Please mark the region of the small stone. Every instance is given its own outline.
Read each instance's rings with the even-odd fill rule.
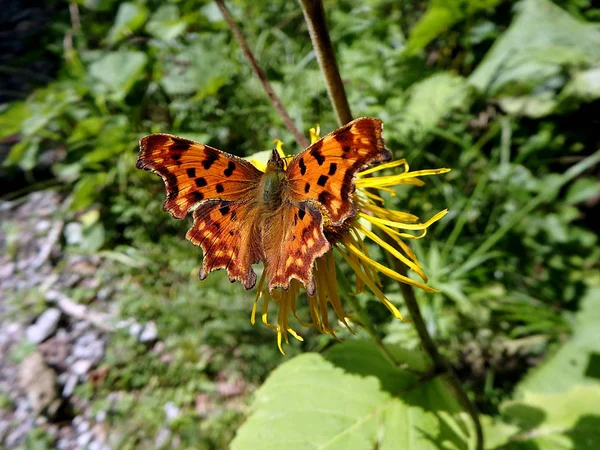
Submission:
[[[26,335],[29,341],[36,344],[40,343],[53,334],[57,327],[61,317],[61,311],[56,308],[49,308],[40,315],[35,323],[27,328]]]
[[[88,421],[82,419],[76,426],[77,432],[80,434],[84,433],[90,430],[90,425]]]
[[[40,352],[34,352],[26,357],[21,363],[19,367],[19,383],[23,389],[27,393],[27,397],[34,412],[37,414],[44,410],[56,398],[57,394],[55,389],[56,377],[55,372],[46,365]]]
[[[76,359],[83,359],[92,361],[93,364],[98,363],[104,356],[104,340],[94,331],[87,331],[80,336],[74,343],[72,349],[71,356]]]
[[[105,286],[100,289],[96,295],[97,299],[102,301],[107,299],[111,296],[114,291],[112,287],[110,286]]]
[[[158,331],[155,322],[151,321],[146,324],[139,336],[139,341],[143,343],[155,341],[158,336]]]
[[[93,436],[92,432],[88,431],[86,431],[78,436],[76,441],[78,446],[78,448],[86,448],[89,442],[92,440]]]
[[[37,233],[42,233],[50,229],[51,225],[51,221],[44,219],[42,219],[37,222],[34,227]]]
[[[155,438],[155,447],[158,448],[164,448],[171,436],[171,432],[168,428],[162,427],[158,432]]]
[[[83,226],[78,222],[70,222],[65,226],[64,233],[65,238],[68,245],[80,245],[83,241]]]
[[[180,409],[172,402],[167,402],[164,406],[164,410],[167,422],[171,423],[180,416]]]
[[[95,417],[95,422],[100,423],[104,422],[105,421],[107,417],[107,413],[106,410],[99,410]]]
[[[78,376],[74,374],[71,374],[67,379],[67,380],[63,388],[62,395],[63,397],[67,398],[71,396],[77,384],[78,380]]]
[[[4,260],[0,266],[0,279],[6,279],[13,275],[15,268],[15,264],[12,262],[4,262]]]
[[[92,361],[83,359],[84,360],[77,360],[71,367],[71,371],[75,374],[81,377],[87,374],[89,371],[92,365]]]
[[[142,331],[142,325],[136,322],[135,322],[130,325],[129,326],[129,334],[137,339],[139,338],[140,334]]]

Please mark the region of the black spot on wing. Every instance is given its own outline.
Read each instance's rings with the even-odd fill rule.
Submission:
[[[310,183],[307,182],[305,185],[304,192],[307,193],[310,191]]]
[[[186,171],[188,177],[191,178],[195,178],[196,174],[195,168],[188,168]]]
[[[329,199],[331,195],[330,193],[326,191],[322,191],[318,196],[318,200],[321,204],[326,205],[329,203]]]
[[[354,175],[361,167],[361,163],[357,161],[350,168],[346,170],[342,184],[342,187],[340,193],[341,198],[344,200],[348,199],[350,195],[354,194],[355,188],[354,179]]]
[[[218,183],[215,188],[216,188],[217,193],[221,193],[225,190],[222,184],[220,183]]]
[[[321,151],[322,143],[322,141],[319,141],[313,145],[310,151],[310,155],[314,157],[316,160],[319,166],[320,166],[324,163],[325,159]]]
[[[301,175],[305,175],[307,169],[305,164],[303,158],[300,158],[299,163],[299,164]]]
[[[173,138],[173,140],[169,147],[172,150],[181,152],[186,151],[189,149],[190,145],[189,143],[181,140],[174,140]]]
[[[324,187],[327,182],[329,178],[329,177],[324,175],[320,175],[318,179],[317,184],[322,187]]]
[[[228,214],[230,210],[230,209],[229,205],[224,205],[219,208],[219,210],[222,216],[224,216]]]
[[[298,216],[300,220],[303,220],[304,216],[305,218],[306,213],[307,212],[303,209],[299,209]]]
[[[329,170],[328,175],[331,176],[335,174],[337,170],[337,164],[335,163],[331,163],[330,166]]]
[[[207,182],[205,178],[203,177],[198,177],[200,178],[196,178],[195,183],[198,188],[207,186]]]
[[[196,191],[192,191],[190,194],[191,197],[193,202],[198,202],[204,199],[204,195],[202,192]]]
[[[213,165],[213,163],[219,159],[219,155],[215,152],[209,152],[207,156],[202,162],[202,166],[207,170]]]
[[[228,164],[228,167],[224,170],[224,174],[226,177],[230,177],[233,173],[233,172],[236,168],[236,164],[232,161],[231,160]]]

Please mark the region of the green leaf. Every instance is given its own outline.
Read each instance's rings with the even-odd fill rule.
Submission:
[[[587,200],[593,197],[600,195],[600,182],[595,178],[588,177],[577,179],[569,188],[566,195],[566,202],[570,204],[576,204]]]
[[[186,30],[187,24],[184,20],[179,18],[179,10],[177,5],[168,4],[170,5],[164,5],[157,9],[153,14],[146,26],[146,31],[154,37],[163,41],[168,41],[173,40]]]
[[[250,416],[238,431],[231,448],[235,450],[255,449],[259,443],[261,449],[387,449],[467,449],[468,428],[456,416],[460,408],[444,381],[438,378],[418,383],[414,375],[399,369],[387,361],[372,343],[359,341],[340,344],[327,353],[327,359],[316,353],[307,353],[292,359],[278,367],[257,392]],[[426,365],[421,355],[395,349],[400,361],[422,368]]]
[[[8,106],[5,110],[0,113],[0,140],[19,132],[21,129],[22,124],[25,119],[30,113],[25,102],[14,102]]]
[[[491,97],[498,97],[502,106],[507,112],[532,117],[542,117],[554,112],[561,112],[568,107],[572,108],[584,101],[589,101],[600,97],[600,91],[597,70],[600,66],[600,31],[595,25],[581,22],[548,0],[525,0],[520,6],[518,14],[509,28],[497,41],[471,76],[470,81],[474,86]]]
[[[73,191],[73,201],[70,206],[71,210],[78,211],[86,208],[93,202],[97,195],[97,194],[105,184],[107,179],[107,173],[95,173],[93,174],[84,174],[81,178],[75,185]]]
[[[469,107],[472,100],[471,89],[466,79],[447,73],[440,73],[429,77],[412,86],[405,96],[404,104],[399,115],[401,121],[398,125],[398,134],[406,136],[410,135],[415,140],[419,140],[436,127],[445,116],[454,110],[463,110]]]
[[[165,73],[160,82],[169,95],[184,95],[195,94],[194,100],[199,100],[205,96],[214,95],[231,77],[234,65],[218,50],[214,49],[216,42],[200,40],[180,53],[165,59],[163,69]]]
[[[600,387],[584,386],[577,386],[566,392],[558,394],[543,394],[526,392],[522,400],[508,402],[502,405],[501,409],[502,415],[505,421],[517,426],[519,430],[511,439],[510,449],[521,449],[558,450],[562,449],[585,450],[595,450],[600,440],[600,415],[598,406],[600,402]]]
[[[21,127],[22,135],[38,137],[40,131],[45,128],[55,119],[61,115],[70,108],[73,104],[79,100],[84,93],[86,89],[79,89],[78,85],[74,83],[60,82],[50,84],[45,88],[36,90],[27,100],[27,110],[29,114],[24,118]]]
[[[581,301],[581,308],[576,317],[573,326],[574,333],[570,340],[559,349],[556,354],[546,361],[538,368],[532,371],[517,387],[517,392],[557,393],[565,391],[577,384],[586,384],[600,387],[600,339],[598,339],[598,323],[600,323],[600,287],[596,286],[590,289]]]
[[[108,53],[90,65],[89,70],[89,74],[101,83],[94,84],[95,92],[101,95],[108,94],[113,101],[122,101],[133,86],[143,75],[145,66],[147,62],[147,57],[145,53],[137,51],[130,51],[122,50],[120,51]]]
[[[147,20],[149,13],[148,9],[144,5],[130,2],[120,3],[114,23],[108,33],[107,41],[111,45],[132,34],[142,26]]]
[[[16,165],[26,171],[31,170],[37,165],[37,157],[39,153],[40,143],[40,138],[34,137],[25,137],[25,138],[13,145],[10,150],[3,165],[8,166]]]
[[[462,20],[480,10],[494,7],[500,0],[432,0],[429,5],[427,10],[415,25],[411,31],[407,44],[406,51],[409,53],[413,53],[422,49],[443,32]]]

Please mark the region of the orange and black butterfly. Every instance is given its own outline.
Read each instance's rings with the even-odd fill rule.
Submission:
[[[291,279],[297,279],[305,286],[309,295],[314,295],[315,289],[312,272],[315,259],[325,254],[332,247],[326,236],[327,231],[339,228],[356,215],[353,195],[355,190],[354,179],[357,172],[372,163],[388,161],[392,155],[385,147],[382,137],[382,121],[372,118],[359,118],[334,131],[313,144],[287,162],[274,150],[264,173],[246,160],[200,143],[167,134],[152,134],[141,139],[137,168],[154,171],[163,178],[168,195],[162,207],[179,220],[192,211],[193,225],[185,237],[203,249],[204,257],[199,279],[204,279],[213,270],[225,268],[231,281],[239,280],[247,290],[256,284],[256,276],[251,264],[263,262],[269,289],[280,287],[288,289]]]

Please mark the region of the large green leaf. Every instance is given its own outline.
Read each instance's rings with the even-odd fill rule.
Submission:
[[[493,447],[498,449],[549,450],[596,450],[600,441],[600,387],[582,386],[577,386],[566,392],[558,394],[542,394],[527,392],[522,400],[507,402],[501,407],[502,418],[512,426],[515,431],[509,439],[509,443],[500,447]],[[504,430],[511,430],[504,425]],[[491,433],[493,428],[486,430]]]
[[[165,41],[171,41],[185,31],[187,24],[185,20],[180,18],[179,14],[179,10],[177,6],[173,4],[166,4],[158,8],[152,15],[146,26],[146,31],[156,38]]]
[[[590,289],[581,301],[581,310],[577,313],[573,326],[573,336],[548,360],[541,366],[533,371],[517,388],[518,392],[556,393],[565,391],[577,384],[586,384],[595,386],[600,388],[600,342],[598,324],[600,320],[600,285]]]
[[[283,364],[273,372],[257,393],[249,418],[239,430],[231,446],[233,450],[256,449],[374,449],[468,449],[468,428],[457,415],[460,408],[444,381],[438,377],[419,383],[415,375],[392,365],[371,342],[354,341],[335,346],[325,357],[314,353],[303,354]],[[420,369],[427,364],[421,355],[397,350],[398,361]]]
[[[0,139],[3,139],[8,136],[18,133],[21,129],[22,123],[25,119],[31,113],[28,108],[26,103],[21,101],[12,103],[9,105],[4,105],[7,107],[0,112]]]
[[[90,65],[89,70],[90,75],[99,82],[94,85],[95,91],[99,94],[108,94],[113,101],[119,101],[123,99],[136,82],[140,80],[143,75],[145,66],[147,62],[147,56],[144,52],[123,50],[120,51],[108,53],[101,58]]]
[[[490,96],[498,98],[503,108],[508,112],[533,117],[540,117],[574,107],[583,101],[590,101],[600,97],[600,84],[597,70],[600,66],[600,31],[595,25],[581,22],[548,0],[526,0],[520,4],[519,11],[512,25],[497,41],[471,76],[470,81],[473,85]]]
[[[176,55],[171,55],[163,61],[163,67],[164,75],[160,81],[166,92],[171,95],[187,95],[195,93],[195,98],[199,99],[209,95],[214,95],[231,77],[233,65],[228,59],[223,57],[222,53],[213,49],[216,44],[215,40],[199,39],[193,45]]]
[[[145,5],[129,2],[125,2],[120,4],[114,23],[109,31],[107,39],[109,44],[113,44],[133,33],[141,27],[147,19],[149,14],[148,10]]]
[[[454,110],[463,110],[469,107],[472,100],[472,89],[463,77],[446,73],[440,73],[429,77],[413,85],[400,101],[404,103],[399,107],[392,106],[390,109],[399,109],[398,122],[395,126],[400,136],[409,136],[417,142],[438,125],[441,120]],[[397,101],[392,98],[392,102]]]
[[[428,44],[435,38],[450,27],[480,10],[490,8],[496,5],[499,0],[432,0],[429,5],[425,13],[412,29],[407,44],[406,51],[410,53],[420,50]]]

